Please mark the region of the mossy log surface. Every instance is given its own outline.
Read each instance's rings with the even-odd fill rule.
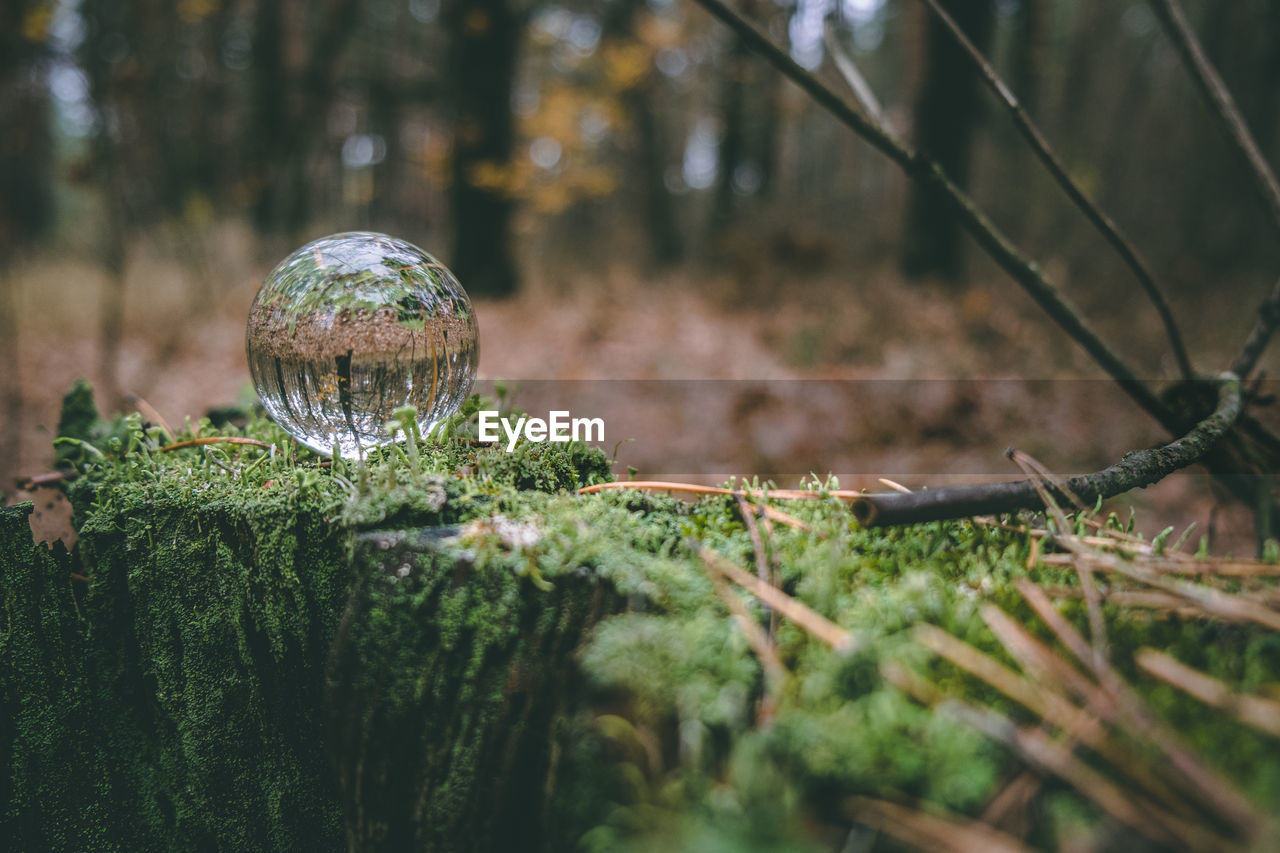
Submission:
[[[1076,570],[1016,528],[947,522],[884,530],[859,528],[846,507],[815,483],[816,498],[787,506],[798,526],[747,517],[733,494],[690,502],[629,490],[576,496],[574,488],[609,477],[605,456],[581,445],[522,445],[513,453],[473,442],[474,400],[453,425],[455,440],[398,444],[358,465],[297,452],[271,423],[252,417],[242,429],[199,423],[179,438],[248,437],[275,447],[211,443],[164,449],[171,440],[134,417],[106,424],[85,413],[87,389],[71,394],[58,455],[77,475],[68,487],[79,537],[75,550],[32,545],[24,506],[0,509],[0,837],[19,850],[828,850],[872,842],[893,808],[918,808],[957,836],[1027,770],[1026,757],[921,696],[929,692],[1028,728],[1057,729],[937,651],[938,629],[1044,691],[1063,690],[1024,663],[991,628],[994,607],[1066,657],[1022,591],[1028,579],[1055,595],[1060,616],[1087,636],[1091,624]],[[1280,636],[1256,623],[1209,618],[1183,606],[1133,606],[1133,585],[1118,574],[1098,578],[1108,652],[1118,672],[1193,754],[1262,815],[1280,811],[1280,754],[1268,736],[1140,672],[1137,651],[1151,646],[1246,696],[1271,697],[1280,683]],[[1048,778],[994,828],[1042,848],[1085,837],[1101,850],[1144,846],[1143,828],[1126,825],[1073,785]],[[1176,814],[1217,839],[1232,831],[1138,729],[1117,735],[1123,766],[1076,753],[1125,797],[1151,796],[1125,774],[1156,779]],[[854,653],[839,653],[795,622],[714,581],[688,540],[754,572],[857,639]],[[1212,579],[1211,599],[1247,594],[1254,603],[1279,600],[1264,567],[1263,574]],[[929,690],[903,690],[903,671]],[[764,636],[773,676],[760,666]],[[1275,837],[1248,836],[1256,849]]]
[[[384,573],[356,537],[366,528],[440,524],[492,513],[494,500],[527,489],[563,490],[608,472],[603,455],[584,447],[477,459],[466,443],[444,445],[410,465],[388,461],[361,490],[311,457],[270,459],[248,470],[264,452],[252,447],[160,453],[140,425],[71,418],[83,443],[62,446],[84,471],[70,488],[78,536],[75,560],[64,549],[33,546],[26,520],[31,505],[4,508],[0,521],[0,581],[6,613],[2,628],[4,782],[0,833],[20,849],[173,850],[341,849],[347,846],[341,793],[350,780],[352,849],[403,849],[407,839],[426,849],[481,849],[471,841],[521,832],[534,839],[542,814],[495,825],[479,807],[503,787],[475,780],[526,782],[520,771],[546,772],[553,691],[536,689],[543,677],[558,679],[588,620],[603,611],[600,584],[579,595],[569,583],[545,593],[508,569],[479,570],[465,580],[448,553],[417,562],[407,577]],[[393,774],[412,770],[412,796],[432,799],[407,828],[414,802],[394,816]],[[416,726],[424,764],[409,769],[402,725]],[[288,448],[287,437],[262,421],[255,435]],[[373,754],[398,767],[370,782]],[[470,462],[476,478],[444,477]],[[519,772],[497,776],[514,758]],[[335,703],[326,705],[326,670]],[[511,808],[526,807],[512,790]]]
[[[565,849],[574,839],[554,836],[562,830],[544,793],[551,789],[566,726],[582,693],[572,655],[590,624],[621,602],[593,572],[564,577],[531,604],[527,583],[509,572],[483,572],[469,557],[441,545],[439,531],[362,533],[355,548],[358,580],[337,635],[330,660],[330,731],[353,850]]]

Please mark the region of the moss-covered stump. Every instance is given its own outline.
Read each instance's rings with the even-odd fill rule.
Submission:
[[[332,738],[352,849],[369,851],[563,849],[572,843],[554,819],[550,798],[569,718],[582,694],[573,657],[587,627],[619,601],[592,571],[559,577],[553,588],[540,593],[512,573],[479,570],[470,554],[440,543],[466,534],[453,531],[381,532],[360,535],[356,548],[357,586],[336,637],[330,662]]]
[[[85,766],[87,758],[95,769],[102,769],[102,744],[95,742],[98,729],[88,683],[85,643],[73,593],[68,553],[60,547],[34,546],[26,519],[33,508],[30,503],[0,508],[0,590],[4,606],[0,616],[0,764],[6,771],[0,781],[0,835],[11,849],[100,849],[110,837],[103,824],[111,817],[102,796],[105,780]]]
[[[489,768],[465,764],[514,749],[519,768],[548,764],[546,740],[555,706],[542,701],[541,677],[558,679],[587,619],[600,611],[597,590],[583,597],[520,566],[495,534],[472,530],[472,551],[495,539],[493,566],[463,568],[441,558],[413,569],[398,589],[418,588],[417,596],[394,596],[396,572],[384,576],[355,543],[360,530],[463,522],[523,501],[521,489],[561,491],[608,475],[604,455],[580,445],[510,454],[457,442],[402,448],[364,466],[329,465],[295,449],[275,426],[256,419],[244,433],[215,433],[206,421],[185,438],[191,446],[161,450],[170,441],[134,418],[112,424],[70,416],[76,433],[60,444],[61,455],[79,474],[70,487],[78,538],[75,556],[32,546],[24,507],[5,508],[0,519],[0,572],[5,620],[0,640],[5,768],[0,833],[23,849],[171,850],[341,849],[347,846],[339,779],[327,735],[330,717],[364,749],[405,748],[373,736],[407,718],[430,735],[419,742],[444,757],[414,772],[415,784],[444,792],[427,812],[435,834],[410,834],[426,846],[479,849],[456,840],[484,823],[477,807],[454,808],[472,792],[493,798],[501,787],[480,779]],[[377,815],[351,826],[354,849],[371,849],[388,831],[402,839],[390,787]],[[331,670],[342,713],[326,712],[325,672],[343,614],[345,630]],[[449,729],[443,709],[414,686],[453,691],[460,715]],[[372,784],[356,774],[350,815],[368,815]],[[92,405],[80,388],[68,404]],[[354,652],[368,659],[368,668],[351,665]],[[511,799],[511,808],[536,808]],[[371,706],[363,717],[357,699]]]
[[[91,682],[116,766],[111,769],[127,846],[203,849],[297,848],[320,844],[331,847],[341,838],[341,820],[321,736],[323,665],[350,584],[347,533],[330,518],[320,494],[302,482],[244,489],[199,476],[171,481],[162,476],[151,481],[99,482],[88,506],[78,494],[77,511],[84,510],[78,547],[89,580],[82,607]]]
[[[77,475],[69,487],[80,538],[75,553],[32,546],[21,506],[0,512],[2,837],[20,849],[167,850],[781,850],[898,849],[895,839],[931,849],[1085,845],[1092,849],[1274,849],[1280,836],[1267,816],[1280,813],[1280,752],[1266,726],[1280,722],[1280,568],[1168,555],[1180,542],[1142,542],[1114,516],[1069,519],[1050,537],[1030,518],[864,530],[820,483],[782,514],[757,518],[746,499],[724,494],[690,502],[630,490],[576,496],[574,487],[609,476],[603,455],[579,445],[478,446],[463,414],[450,441],[400,443],[357,464],[296,452],[270,423],[251,417],[243,429],[196,424],[177,445],[134,418],[103,425],[92,417],[67,417],[59,455]],[[1212,682],[1213,709],[1182,688]]]

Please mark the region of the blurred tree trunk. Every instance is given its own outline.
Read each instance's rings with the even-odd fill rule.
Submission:
[[[307,167],[314,138],[321,134],[337,89],[342,55],[357,26],[361,4],[356,0],[331,0],[323,5],[316,35],[309,48],[296,91],[291,92],[283,58],[286,54],[281,0],[259,0],[252,50],[254,74],[253,123],[249,131],[250,175],[258,193],[255,209],[255,224],[265,231],[283,233],[292,238],[310,217]]]
[[[753,62],[748,49],[741,39],[735,37],[726,61],[726,66],[722,76],[721,110],[722,124],[717,179],[712,211],[712,231],[723,231],[732,219],[734,204],[734,186],[735,174],[743,163],[746,145],[746,111],[747,89],[750,84]],[[748,5],[748,13],[754,15],[754,10]]]
[[[38,32],[23,24],[39,10],[36,2],[6,3],[0,14],[0,129],[0,220],[0,258],[5,257],[23,242],[35,238],[45,231],[52,219],[52,167],[48,93],[39,64],[44,55],[43,32]]]
[[[367,98],[369,106],[371,132],[384,140],[385,152],[382,162],[373,166],[373,190],[368,213],[369,220],[375,229],[386,230],[398,211],[397,190],[403,178],[400,126],[401,102],[385,58],[380,56],[376,59],[377,67],[369,82]]]
[[[99,356],[104,407],[109,410],[119,406],[122,396],[119,372],[119,355],[123,333],[128,239],[131,226],[131,211],[125,197],[125,183],[122,173],[122,116],[146,115],[139,107],[139,86],[148,76],[141,57],[135,56],[126,61],[104,49],[111,39],[124,32],[140,40],[146,12],[139,13],[137,6],[116,5],[109,0],[92,0],[83,6],[89,27],[81,52],[81,61],[87,76],[95,118],[89,158],[93,179],[100,193],[102,209],[101,231],[98,236],[99,258],[107,278],[99,297]]]
[[[251,43],[252,107],[248,144],[250,161],[249,170],[256,194],[254,209],[254,224],[258,229],[271,230],[274,225],[276,185],[273,179],[273,171],[285,158],[286,130],[288,122],[285,99],[286,85],[283,62],[283,27],[280,0],[257,0],[254,35]]]
[[[511,103],[518,49],[525,22],[525,11],[513,0],[451,0],[443,15],[449,33],[451,78],[454,94],[454,131],[452,161],[452,195],[454,247],[450,265],[468,290],[479,295],[504,296],[514,293],[518,283],[511,236],[514,205],[508,182],[515,139],[515,124]]]
[[[720,100],[722,133],[720,137],[717,177],[712,206],[711,221],[713,236],[730,226],[736,214],[735,196],[765,196],[769,191],[777,150],[783,79],[765,64],[756,61],[748,47],[735,37],[726,57],[721,82]],[[750,0],[742,7],[747,14],[773,31],[789,32],[788,23],[795,4]]]
[[[1205,9],[1194,24],[1211,63],[1223,77],[1261,151],[1275,167],[1279,153],[1275,148],[1280,95],[1280,0],[1262,0],[1258,2],[1217,5]],[[1216,265],[1237,264],[1258,246],[1260,236],[1263,251],[1269,253],[1275,242],[1265,230],[1256,227],[1259,211],[1255,206],[1238,204],[1237,200],[1248,192],[1249,175],[1233,163],[1223,163],[1220,177],[1201,175],[1200,203],[1190,207],[1195,212],[1187,231]],[[1221,142],[1221,131],[1210,121],[1199,123],[1199,143],[1206,150],[1214,150]]]
[[[656,105],[655,78],[651,58],[646,58],[647,65],[634,80],[624,83],[621,99],[634,133],[636,163],[634,169],[624,169],[625,178],[636,184],[643,201],[644,224],[653,264],[660,268],[679,262],[684,249],[677,225],[672,197],[666,186],[666,132]],[[637,16],[644,8],[644,0],[614,0],[605,10],[602,21],[602,47],[608,62],[611,52],[620,56],[636,45],[635,29]]]
[[[925,37],[925,69],[914,109],[915,140],[917,147],[932,157],[960,188],[968,187],[971,143],[978,123],[980,80],[972,65],[941,23],[929,15]],[[911,277],[935,275],[955,280],[963,274],[962,230],[943,195],[929,185],[917,183],[911,189],[902,262],[903,272]],[[983,53],[988,52],[994,25],[994,4],[988,0],[943,0],[942,4],[977,47]]]
[[[775,193],[780,145],[780,135],[785,125],[782,115],[784,88],[787,84],[784,77],[767,69],[765,73],[763,100],[763,120],[758,130],[759,137],[757,143],[760,152],[758,193],[762,198],[771,199]],[[770,31],[778,33],[780,46],[789,51],[790,45],[789,22],[797,4],[792,0],[775,0],[767,5],[769,17],[768,24]]]
[[[0,5],[0,364],[0,407],[15,421],[21,412],[22,394],[16,371],[18,352],[17,281],[7,273],[13,258],[21,247],[44,232],[50,223],[52,212],[52,175],[48,121],[48,95],[43,74],[33,73],[44,53],[44,32],[29,25],[40,4],[30,0]],[[0,482],[9,482],[18,456],[21,428],[16,421],[0,427]]]
[[[1049,44],[1052,9],[1047,3],[1023,0],[1017,6],[1013,21],[1009,58],[1009,81],[1014,93],[1028,114],[1038,121],[1043,94],[1046,62]],[[1028,178],[1042,168],[1030,146],[1018,144],[1012,155],[1012,168],[1018,184],[1009,188],[1005,202],[1018,225],[1013,231],[1017,237],[1037,243],[1047,224],[1045,206],[1036,203],[1037,184]]]

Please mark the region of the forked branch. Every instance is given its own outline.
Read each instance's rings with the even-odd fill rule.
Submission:
[[[834,116],[903,169],[912,179],[934,186],[950,203],[956,216],[985,250],[1139,405],[1175,436],[1186,429],[1180,417],[1167,406],[1117,353],[1108,346],[1033,262],[1022,254],[1012,243],[981,211],[971,197],[953,182],[934,161],[922,154],[910,150],[814,75],[800,66],[755,25],[720,0],[697,0],[705,9],[732,29],[746,45],[760,54]]]
[[[1158,313],[1160,317],[1183,379],[1190,380],[1194,373],[1170,308],[1162,292],[1138,252],[1108,215],[1090,200],[1071,176],[1016,97],[996,71],[937,0],[922,0],[934,15],[942,22],[956,42],[976,66],[985,82],[1009,112],[1018,131],[1059,186],[1117,253],[1132,272]]]

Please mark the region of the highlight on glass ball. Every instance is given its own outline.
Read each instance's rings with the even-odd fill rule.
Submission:
[[[260,289],[250,311],[246,333],[249,368],[260,400],[271,418],[298,441],[321,454],[354,458],[367,449],[395,440],[386,428],[397,409],[413,405],[423,434],[460,408],[472,389],[478,361],[478,333],[471,301],[452,273],[431,255],[404,240],[373,232],[349,232],[324,237],[298,249],[275,268]]]

